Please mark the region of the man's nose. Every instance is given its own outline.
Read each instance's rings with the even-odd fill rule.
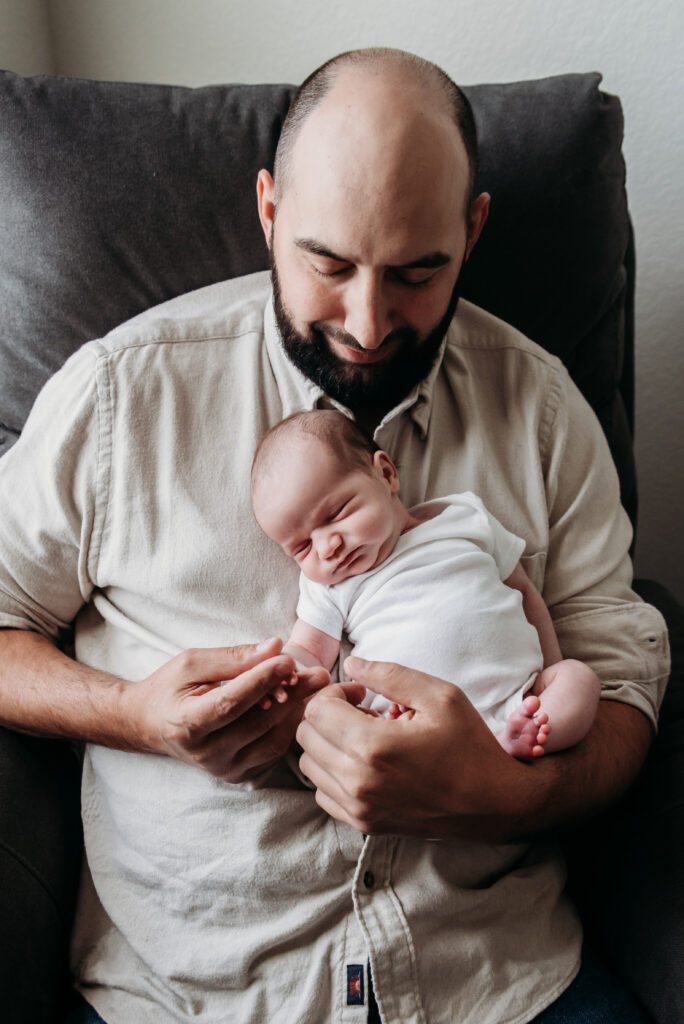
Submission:
[[[324,561],[334,557],[341,547],[343,542],[339,533],[335,531],[320,531],[314,535],[313,540],[314,546],[319,559]]]
[[[388,303],[384,293],[383,282],[374,275],[364,275],[360,273],[348,284],[348,291],[345,297],[346,304],[344,328],[346,332],[353,336],[365,350],[375,350],[380,346],[392,329]]]

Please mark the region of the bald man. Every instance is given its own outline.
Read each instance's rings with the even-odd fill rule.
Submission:
[[[458,298],[459,275],[486,221],[489,196],[474,194],[477,143],[467,100],[439,69],[406,53],[372,50],[344,55],[313,74],[299,91],[284,127],[273,174],[259,173],[256,197],[273,271],[210,287],[152,310],[78,352],[42,393],[21,439],[0,465],[4,493],[23,497],[0,508],[12,545],[0,541],[0,720],[16,729],[85,740],[83,815],[87,857],[73,943],[73,969],[82,1000],[72,1019],[163,1024],[172,1020],[279,1024],[453,1022],[505,1024],[643,1020],[627,994],[581,956],[581,927],[564,893],[564,868],[553,845],[527,837],[603,807],[627,786],[645,757],[668,670],[663,623],[630,591],[629,524],[619,504],[617,479],[600,429],[559,362],[506,325]],[[525,566],[550,605],[564,654],[597,665],[605,695],[589,736],[574,750],[527,766],[507,756],[457,687],[392,665],[348,663],[353,683],[327,685],[316,671],[298,681],[285,704],[262,699],[292,677],[293,663],[279,652],[296,610],[297,570],[252,521],[248,470],[257,442],[273,424],[294,411],[329,406],[353,416],[401,464],[406,505],[461,490],[475,490],[505,527],[526,539]],[[416,710],[407,722],[368,718],[354,706],[367,687]],[[76,663],[57,651],[53,641],[76,618]],[[295,735],[308,787],[287,767]]]

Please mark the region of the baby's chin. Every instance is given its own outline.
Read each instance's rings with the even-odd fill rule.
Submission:
[[[359,575],[367,570],[363,568],[353,569],[343,570],[339,572],[335,572],[325,575],[310,574],[302,570],[304,576],[312,582],[320,585],[329,586],[337,585],[354,576]]]

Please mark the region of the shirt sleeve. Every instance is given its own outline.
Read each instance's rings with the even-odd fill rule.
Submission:
[[[93,590],[90,569],[93,533],[96,525],[100,462],[95,347],[89,344],[74,355],[40,392],[20,439],[0,461],[0,627],[34,630],[54,640],[68,627]]]
[[[300,577],[300,595],[297,610],[297,617],[317,629],[339,641],[342,637],[345,619],[345,615],[337,600],[334,591],[340,589],[325,586],[311,581],[302,573]]]
[[[639,709],[655,724],[669,674],[669,649],[666,625],[658,610],[644,603],[631,589],[632,567],[629,551],[632,535],[630,522],[620,502],[618,476],[602,429],[580,392],[563,369],[556,413],[541,447],[546,473],[549,516],[549,539],[544,578],[543,594],[552,616],[563,655],[589,663],[602,681],[602,697],[622,701]]]

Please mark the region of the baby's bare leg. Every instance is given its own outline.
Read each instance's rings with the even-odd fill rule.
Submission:
[[[502,739],[503,734],[520,731],[520,716],[530,718],[530,697],[526,698],[519,710],[510,717],[506,727],[498,737],[504,748],[517,757],[528,758],[574,746],[585,736],[593,723],[600,694],[600,683],[595,673],[583,663],[568,659],[544,669],[537,677],[531,691],[532,695],[539,700],[538,710],[531,712],[532,723],[522,729],[523,742],[514,743],[511,739]],[[544,728],[545,738],[534,745],[531,754],[524,752],[525,748],[529,743],[529,735],[534,732],[534,724]],[[520,746],[524,751],[519,753]]]

